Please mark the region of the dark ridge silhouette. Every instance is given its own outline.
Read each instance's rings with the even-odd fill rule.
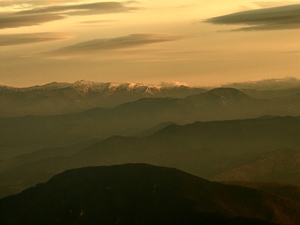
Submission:
[[[140,137],[145,136],[149,136],[154,134],[160,130],[170,125],[176,124],[172,122],[165,122],[163,123],[159,124],[156,126],[144,131],[134,135],[134,136],[138,136]]]
[[[300,184],[299,169],[300,123],[299,118],[293,117],[263,117],[255,119],[205,122],[197,122],[183,126],[177,125],[170,125],[150,136],[142,137],[134,137],[114,136],[91,145],[71,156],[59,156],[32,161],[24,164],[19,164],[14,167],[5,169],[0,175],[0,186],[8,186],[12,188],[18,186],[20,190],[48,179],[53,175],[68,169],[89,166],[111,165],[129,163],[146,163],[177,168],[207,179],[215,179],[219,181],[230,180],[277,182],[284,182],[292,184]],[[24,162],[29,159],[25,156],[23,161],[20,157],[15,163]],[[232,173],[239,170],[239,173]],[[31,156],[39,156],[34,154]]]
[[[300,186],[298,185],[292,185],[284,183],[272,182],[255,182],[235,181],[229,181],[227,182],[221,182],[223,183],[231,185],[235,185],[258,189],[267,192],[289,199],[296,202],[300,204]]]
[[[7,197],[0,200],[0,224],[6,225],[20,224],[24,225],[45,224],[83,224],[141,224],[188,225],[205,224],[211,225],[228,224],[258,224],[269,225],[273,224],[292,225],[299,223],[300,219],[300,205],[292,201],[254,189],[212,182],[190,175],[179,170],[165,167],[156,167],[145,164],[129,164],[120,166],[100,167],[90,167],[66,171],[54,177],[44,184],[40,184],[17,195]]]

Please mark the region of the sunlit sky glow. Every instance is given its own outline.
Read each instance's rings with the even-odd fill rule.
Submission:
[[[244,0],[235,1],[223,0],[210,1],[180,0],[171,1],[167,0],[114,1],[70,0],[5,0],[0,2],[0,83],[12,86],[29,86],[48,83],[53,81],[64,82],[73,82],[80,79],[102,82],[134,82],[150,84],[158,84],[162,82],[184,82],[193,86],[209,86],[235,82],[240,82],[276,78],[293,77],[300,78],[300,1],[270,1],[256,2]]]

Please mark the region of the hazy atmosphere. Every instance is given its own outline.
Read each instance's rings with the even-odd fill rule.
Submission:
[[[97,224],[156,225],[300,225],[300,1],[284,1],[214,0],[164,0],[112,1],[78,0],[0,0],[0,225],[72,224],[85,225]]]
[[[75,0],[62,1],[34,0],[6,0],[0,2],[0,84],[19,87],[39,85],[55,81],[60,82],[74,82],[80,79],[102,82],[129,82],[151,84],[159,84],[163,82],[177,82],[195,86],[215,86],[236,82],[244,82],[291,77],[299,78],[300,70],[299,62],[300,52],[299,38],[300,34],[300,1],[271,1],[255,2],[247,0],[232,1],[196,1],[192,0],[160,1],[143,0],[137,1],[113,1],[109,2],[88,0],[83,1]]]

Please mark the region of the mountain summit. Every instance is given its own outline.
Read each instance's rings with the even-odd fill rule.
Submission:
[[[186,97],[185,99],[193,102],[200,105],[200,104],[221,105],[231,105],[238,104],[247,103],[255,101],[255,99],[236,89],[232,88],[218,88],[210,90],[204,93],[199,94]]]

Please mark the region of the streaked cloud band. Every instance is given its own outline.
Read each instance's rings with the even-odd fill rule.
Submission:
[[[206,22],[215,24],[234,25],[246,25],[246,27],[239,28],[235,30],[241,31],[264,30],[269,30],[292,29],[300,29],[300,4],[293,4],[295,5],[282,6],[278,7],[268,8],[253,10],[244,11],[240,12],[212,18],[208,19],[203,22]]]

